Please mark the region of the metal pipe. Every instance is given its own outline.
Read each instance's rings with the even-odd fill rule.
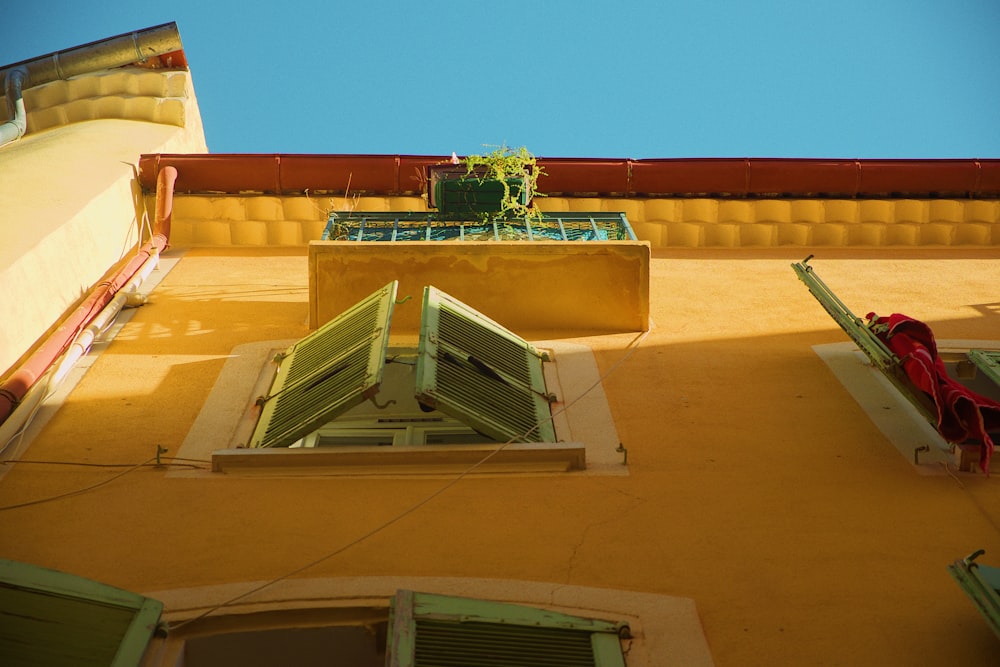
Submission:
[[[96,71],[124,66],[137,62],[143,62],[149,58],[180,50],[182,46],[176,23],[171,22],[134,32],[127,33],[20,62],[0,70],[0,79],[6,80],[13,70],[23,68],[28,72],[28,80],[23,87],[28,88],[46,83]]]
[[[0,125],[0,146],[20,139],[26,131],[26,115],[22,92],[23,84],[28,75],[26,68],[18,67],[8,72],[5,78],[5,97],[9,120]]]
[[[4,424],[19,407],[23,399],[37,382],[67,350],[82,331],[97,317],[119,292],[129,285],[146,270],[150,272],[158,259],[159,253],[167,247],[173,196],[172,188],[178,173],[174,167],[165,167],[157,181],[157,205],[152,237],[140,250],[112,279],[97,286],[86,299],[36,351],[10,376],[0,386],[0,425]]]

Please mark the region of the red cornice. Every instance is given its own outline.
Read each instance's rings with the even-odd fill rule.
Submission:
[[[540,190],[550,195],[644,197],[705,196],[744,197],[951,197],[1000,198],[1000,159],[884,160],[742,158],[620,159],[576,158],[539,158],[546,175],[539,179]],[[447,156],[250,154],[146,154],[140,158],[140,181],[145,192],[153,192],[158,172],[167,165],[178,169],[176,193],[212,193],[319,194],[410,195],[423,193],[425,166],[446,161]]]

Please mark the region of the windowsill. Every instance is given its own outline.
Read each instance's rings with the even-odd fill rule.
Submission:
[[[475,474],[551,474],[628,475],[628,469],[618,448],[619,440],[592,350],[584,345],[562,341],[533,342],[551,353],[554,363],[544,363],[546,384],[561,399],[552,405],[553,421],[560,442],[462,445],[424,445],[408,447],[341,446],[317,448],[245,449],[256,422],[255,398],[266,393],[271,378],[263,370],[276,352],[296,341],[274,340],[244,344],[233,349],[201,410],[176,455],[186,459],[212,460],[212,472],[175,468],[167,474],[172,477],[201,477],[222,474],[259,475],[400,476],[464,473],[494,450],[501,450],[475,469]]]
[[[349,475],[422,474],[448,474],[461,473],[480,461],[484,461],[478,469],[486,473],[529,472],[551,473],[585,469],[586,465],[585,446],[580,443],[513,443],[505,445],[488,444],[468,445],[434,445],[393,447],[345,446],[315,448],[233,449],[215,451],[212,455],[212,472],[234,473]]]
[[[814,350],[880,431],[915,470],[922,475],[947,475],[946,465],[962,469],[964,460],[967,468],[969,453],[963,459],[957,449],[944,440],[941,436],[920,412],[864,354],[853,341],[812,346]],[[984,340],[938,339],[937,344],[942,359],[954,359],[965,350],[976,348],[997,348],[997,342]],[[978,447],[974,459],[978,462]]]

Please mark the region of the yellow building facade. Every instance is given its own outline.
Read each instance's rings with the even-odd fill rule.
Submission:
[[[1000,487],[951,448],[877,372],[796,277],[790,265],[804,259],[854,313],[904,313],[930,324],[948,360],[971,348],[1000,349],[1000,167],[992,161],[670,161],[542,160],[545,214],[623,213],[636,238],[587,241],[323,241],[328,222],[368,212],[428,212],[419,175],[437,156],[217,156],[207,152],[192,82],[175,27],[161,25],[147,36],[157,43],[146,62],[91,63],[87,71],[23,88],[27,132],[0,149],[1,270],[8,284],[0,342],[4,413],[0,478],[0,559],[105,583],[162,603],[136,664],[384,664],[407,592],[511,605],[608,623],[621,663],[626,665],[877,664],[995,665],[1000,644],[945,567],[980,548],[995,562],[1000,551]],[[551,442],[360,446],[366,426],[351,426],[359,446],[295,447],[272,453],[247,448],[278,355],[393,280],[398,282],[383,361],[405,375],[420,343],[422,290],[431,284],[542,350],[546,397],[555,434]],[[388,392],[363,396],[373,415],[387,414]]]

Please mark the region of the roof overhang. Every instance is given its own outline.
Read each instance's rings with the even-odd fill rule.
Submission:
[[[539,181],[540,192],[552,195],[579,196],[659,197],[707,196],[728,197],[813,197],[1000,198],[1000,159],[885,160],[835,159],[731,158],[613,159],[598,158],[538,158],[545,174]],[[194,194],[229,194],[252,193],[288,195],[307,193],[399,196],[423,193],[426,166],[448,161],[448,156],[267,154],[145,154],[140,159],[140,181],[144,191],[154,192],[157,173],[168,165],[178,169],[175,192]]]

